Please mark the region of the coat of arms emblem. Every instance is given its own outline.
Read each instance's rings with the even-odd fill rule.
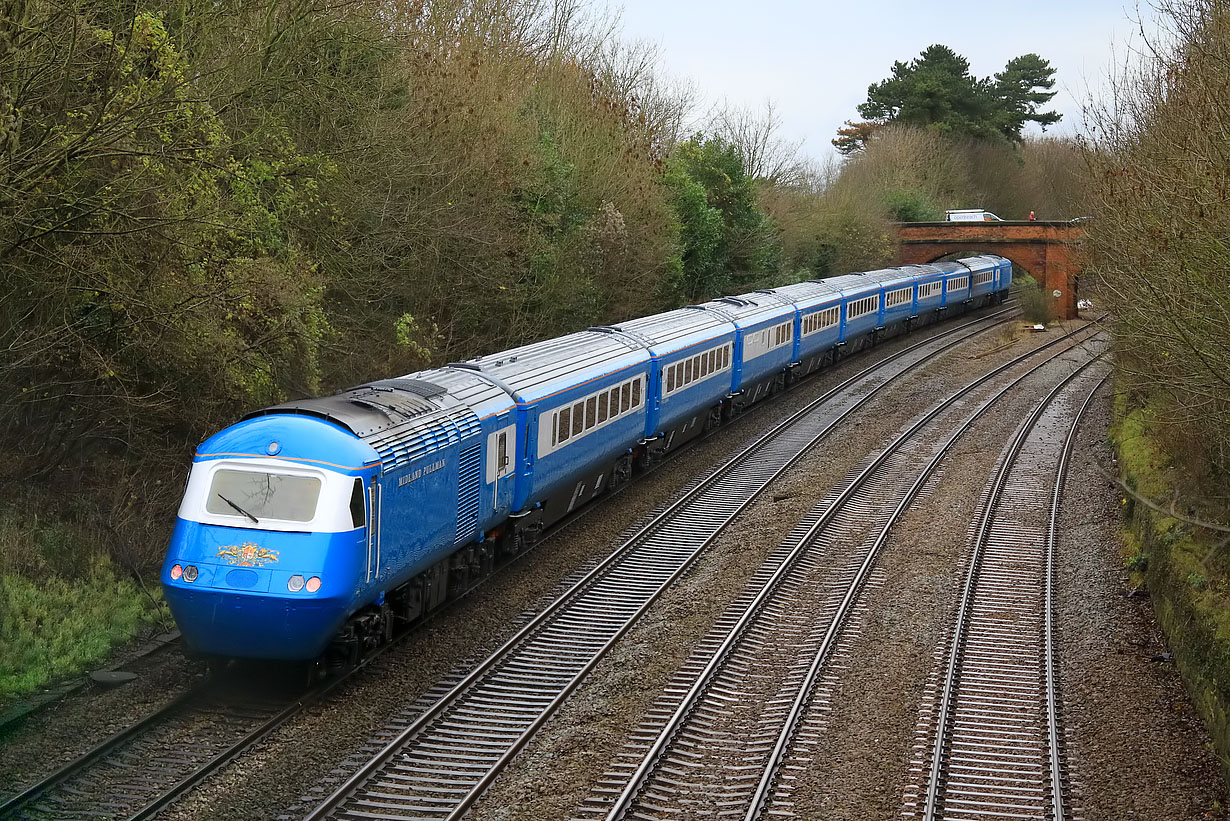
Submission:
[[[237,546],[226,546],[219,549],[216,555],[228,564],[244,567],[262,567],[269,563],[276,563],[278,559],[278,552],[266,549],[253,542],[248,542]]]

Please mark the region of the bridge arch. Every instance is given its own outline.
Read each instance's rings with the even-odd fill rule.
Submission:
[[[1046,294],[1060,293],[1054,300],[1054,314],[1057,318],[1072,319],[1077,317],[1077,282],[1080,271],[1076,258],[1076,244],[1083,235],[1083,227],[1078,223],[1066,221],[1036,221],[1032,222],[955,222],[901,223],[897,226],[899,242],[897,265],[932,262],[952,254],[994,253],[1004,257],[1030,272]]]

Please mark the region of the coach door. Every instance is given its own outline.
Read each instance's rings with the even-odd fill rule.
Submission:
[[[381,496],[381,487],[377,476],[373,476],[368,487],[368,511],[367,544],[367,582],[378,579],[381,556],[381,523],[380,518]]]
[[[493,510],[497,512],[508,509],[511,499],[516,443],[515,438],[516,426],[510,422],[512,414],[504,414],[496,422],[501,426],[487,437],[486,480],[492,487]]]

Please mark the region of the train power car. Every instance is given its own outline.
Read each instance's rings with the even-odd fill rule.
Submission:
[[[196,453],[161,576],[166,597],[189,649],[209,657],[310,660],[330,655],[353,659],[389,638],[397,624],[412,620],[488,573],[497,561],[532,546],[547,528],[591,500],[631,480],[669,452],[834,360],[896,334],[1002,299],[1011,285],[1011,263],[999,256],[982,257],[854,274],[749,293],[569,335],[411,375],[364,384],[329,397],[299,400],[256,411],[202,443]]]

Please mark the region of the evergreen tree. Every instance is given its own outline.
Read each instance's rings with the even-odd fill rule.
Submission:
[[[999,103],[1000,131],[1011,140],[1019,142],[1024,124],[1030,121],[1035,122],[1044,130],[1060,120],[1061,115],[1053,111],[1039,113],[1039,109],[1050,101],[1058,93],[1050,90],[1056,85],[1053,77],[1055,70],[1047,61],[1036,54],[1031,53],[1009,60],[1003,72],[995,74],[995,90]]]
[[[946,46],[937,44],[929,47],[910,63],[894,62],[891,77],[869,87],[867,101],[857,107],[859,112],[869,122],[852,124],[840,130],[834,144],[844,155],[859,150],[877,125],[893,122],[936,129],[941,132],[992,140],[1003,139],[1019,143],[1025,122],[1037,122],[1043,129],[1059,121],[1060,114],[1038,110],[1055,96],[1053,90],[1055,69],[1044,59],[1033,53],[1011,59],[1003,71],[990,78],[980,79],[970,74],[968,61]]]

